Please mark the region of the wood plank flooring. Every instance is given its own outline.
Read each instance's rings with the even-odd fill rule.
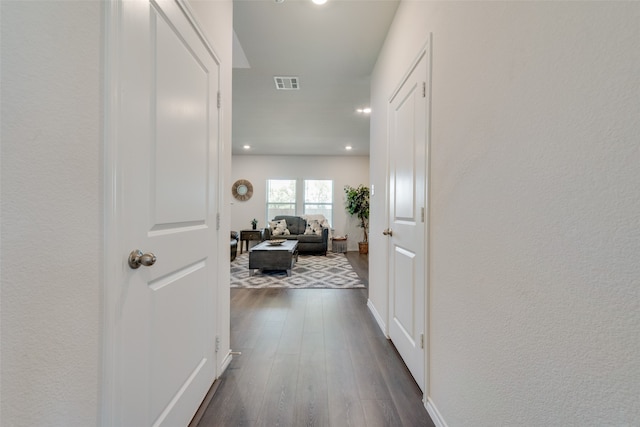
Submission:
[[[231,341],[233,350],[242,352],[241,356],[235,356],[228,369],[222,376],[217,390],[199,422],[198,427],[231,426],[355,426],[434,426],[421,401],[421,393],[394,348],[381,332],[366,306],[367,289],[231,289]],[[366,258],[353,261],[349,255],[352,264],[360,264],[361,274],[365,271]]]
[[[354,251],[350,252],[346,252],[345,254],[351,265],[360,278],[365,284],[368,290],[368,254],[360,254]]]

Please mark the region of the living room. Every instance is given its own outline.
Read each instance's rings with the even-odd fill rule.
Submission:
[[[356,186],[361,185],[369,186],[369,157],[364,155],[356,156],[280,156],[258,155],[233,155],[232,162],[231,183],[242,179],[250,182],[253,188],[253,195],[247,200],[231,200],[231,230],[239,231],[251,228],[251,222],[254,218],[258,220],[257,229],[264,228],[272,218],[267,218],[267,181],[275,179],[296,180],[298,198],[302,197],[303,180],[331,180],[333,184],[333,196],[332,217],[326,218],[331,226],[332,236],[347,236],[347,251],[358,251],[358,243],[363,237],[363,231],[358,226],[357,218],[349,215],[345,208],[345,194],[344,189],[345,185]],[[304,214],[302,201],[296,203],[296,215]]]

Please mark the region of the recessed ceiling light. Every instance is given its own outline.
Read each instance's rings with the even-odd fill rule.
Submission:
[[[350,151],[348,150],[352,150],[352,146],[348,145],[346,147],[345,145],[345,150]]]
[[[371,113],[371,108],[367,107],[365,108],[359,108],[356,110],[358,113],[369,114]]]
[[[249,145],[243,145],[243,149],[246,150],[248,150],[252,147]]]
[[[326,3],[328,1],[326,0],[312,0],[314,4],[321,5]]]

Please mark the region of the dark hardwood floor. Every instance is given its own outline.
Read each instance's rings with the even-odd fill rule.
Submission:
[[[351,265],[360,278],[365,284],[368,290],[368,254],[361,254],[356,251],[344,253],[345,254]]]
[[[231,289],[231,342],[233,351],[240,351],[218,382],[217,389],[200,420],[198,427],[235,426],[434,426],[421,401],[421,393],[394,348],[381,332],[366,306],[368,289]],[[367,256],[349,252],[348,257],[359,274],[367,274]]]

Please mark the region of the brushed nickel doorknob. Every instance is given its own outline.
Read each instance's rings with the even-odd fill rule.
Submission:
[[[150,266],[154,265],[157,259],[153,253],[144,253],[138,249],[131,251],[128,259],[128,263],[131,269],[138,269],[141,265],[146,266]]]
[[[383,235],[384,235],[387,236],[385,235],[391,236],[393,235],[393,231],[390,229],[386,229],[383,231]]]

